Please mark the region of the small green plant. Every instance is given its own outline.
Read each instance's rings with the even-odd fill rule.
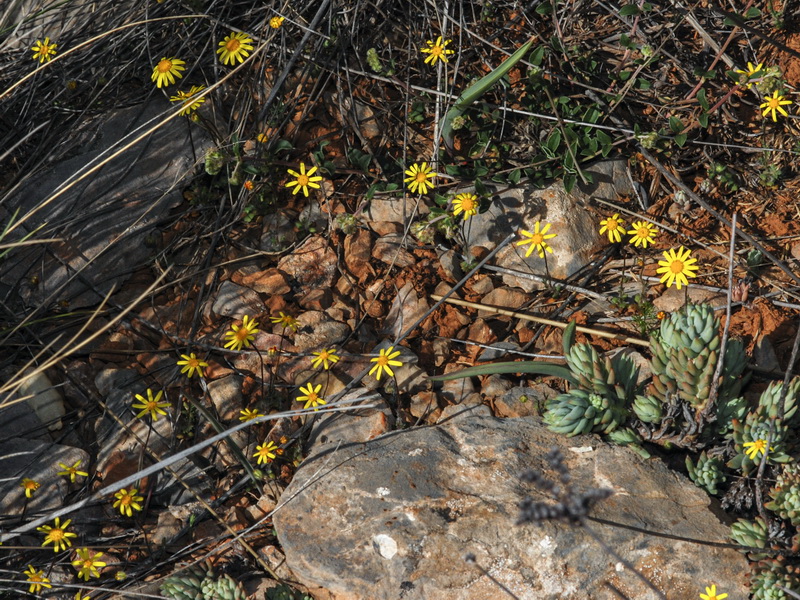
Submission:
[[[621,312],[632,311],[631,318],[641,335],[646,336],[651,335],[657,332],[659,323],[658,312],[652,302],[644,294],[636,294],[632,298],[625,294],[613,297],[609,301]]]
[[[759,175],[759,179],[762,185],[766,187],[777,187],[783,177],[783,170],[777,165],[772,164],[765,167],[764,168]]]
[[[707,172],[707,177],[713,181],[717,181],[724,190],[730,192],[736,192],[739,188],[738,177],[724,165],[720,163],[712,163]]]
[[[162,593],[168,598],[175,600],[247,600],[247,595],[242,586],[226,574],[217,577],[209,564],[204,565],[194,565],[181,574],[167,577],[161,587]]]

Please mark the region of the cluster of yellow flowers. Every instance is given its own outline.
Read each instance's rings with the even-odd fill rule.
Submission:
[[[771,115],[773,122],[777,122],[777,114],[779,113],[783,116],[788,117],[788,113],[783,107],[787,105],[791,105],[793,101],[785,99],[785,95],[779,92],[779,90],[774,90],[771,97],[768,95],[764,97],[765,101],[758,106],[763,109],[762,116]],[[747,69],[738,69],[733,71],[740,76],[740,85],[746,89],[751,89],[754,84],[764,79],[767,73],[764,69],[763,63],[754,64],[747,62]]]
[[[670,288],[674,283],[679,290],[684,285],[688,285],[688,277],[693,278],[697,276],[697,259],[691,257],[691,250],[681,247],[676,250],[672,249],[663,252],[664,260],[658,261],[659,267],[656,272],[662,275],[660,281]],[[628,243],[645,248],[654,242],[657,229],[654,225],[645,221],[635,221],[627,232],[631,237]],[[625,231],[625,225],[617,213],[611,217],[600,221],[600,234],[607,234],[610,242],[620,242],[622,235]]]

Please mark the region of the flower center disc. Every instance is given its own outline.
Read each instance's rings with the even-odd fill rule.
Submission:
[[[159,72],[164,73],[168,72],[171,70],[172,66],[172,62],[166,59],[159,62],[157,67]]]
[[[299,175],[297,178],[297,183],[302,187],[307,186],[309,182],[309,177],[306,175]]]
[[[682,272],[684,267],[684,266],[683,262],[676,260],[671,263],[670,268],[672,272],[677,274]]]
[[[230,52],[234,52],[239,49],[239,48],[241,44],[239,40],[235,39],[232,39],[228,41],[226,45],[226,49]]]

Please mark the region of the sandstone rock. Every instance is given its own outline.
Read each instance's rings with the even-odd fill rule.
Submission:
[[[207,385],[209,397],[220,419],[225,422],[237,422],[241,410],[244,404],[241,390],[242,390],[243,379],[240,375],[232,374],[210,382]]]
[[[257,292],[272,295],[282,295],[287,293],[291,290],[286,275],[282,273],[276,268],[271,268],[264,271],[260,271],[252,274],[246,275],[241,279],[241,284]]]
[[[230,281],[224,281],[220,286],[211,309],[218,315],[240,319],[247,315],[252,316],[259,313],[263,310],[263,303],[257,293],[251,289],[236,284]]]
[[[496,416],[505,418],[526,417],[539,415],[545,401],[558,395],[557,391],[544,384],[536,384],[529,387],[513,387],[508,392],[497,398],[493,403],[494,412]]]
[[[653,300],[653,305],[656,310],[667,312],[673,312],[684,306],[686,301],[686,290],[683,286],[679,291],[675,285],[665,289],[661,295]],[[709,303],[713,306],[725,305],[728,296],[724,293],[705,289],[696,286],[688,285],[688,301],[691,303]]]
[[[298,302],[300,306],[308,310],[314,310],[321,311],[329,308],[333,302],[333,296],[330,288],[318,288],[310,291],[299,298]]]
[[[504,286],[491,290],[488,294],[482,298],[481,303],[490,306],[498,307],[511,311],[519,311],[530,299],[530,295],[522,290]],[[479,316],[486,318],[490,316],[505,321],[509,321],[512,317],[504,316],[499,316],[495,313],[482,310],[478,312]]]
[[[409,281],[398,291],[387,316],[385,320],[384,327],[381,333],[386,335],[390,335],[397,338],[408,329],[421,317],[425,314],[430,307],[426,299],[423,297],[418,296],[411,281]]]
[[[202,156],[211,140],[197,127],[189,135],[189,125],[182,119],[173,119],[61,195],[44,210],[36,212],[4,241],[8,243],[46,223],[51,236],[60,238],[59,242],[22,246],[15,251],[15,259],[0,266],[0,281],[17,289],[29,307],[64,299],[72,309],[97,304],[112,287],[119,289],[137,267],[147,266],[160,241],[155,226],[182,200],[180,180],[193,170],[196,155]],[[0,220],[7,223],[16,208],[22,216],[49,199],[64,183],[136,137],[133,132],[170,109],[169,103],[162,98],[145,104],[115,111],[99,119],[98,129],[84,153],[51,166],[24,185],[0,209]],[[30,282],[34,273],[39,281],[35,286]]]
[[[376,240],[372,250],[372,256],[388,265],[392,265],[399,268],[404,268],[415,264],[416,260],[410,252],[404,248],[403,236],[398,234],[386,235]]]
[[[475,393],[475,387],[470,377],[459,378],[443,381],[440,393],[442,397],[452,403],[459,403],[471,394]],[[463,369],[462,365],[449,364],[445,366],[445,374]]]
[[[371,234],[367,230],[359,229],[354,234],[346,236],[344,244],[344,260],[348,270],[361,284],[369,277],[373,276],[375,272],[370,263],[371,258],[372,244]]]
[[[412,215],[421,216],[429,212],[424,203],[404,197],[394,198],[381,198],[373,197],[365,214],[370,228],[380,235],[386,235],[392,233],[400,233]]]
[[[141,468],[141,448],[146,439],[149,452],[156,456],[167,456],[172,449],[174,434],[171,409],[167,409],[168,417],[161,416],[154,422],[148,417],[139,419],[134,416],[139,412],[131,407],[137,393],[146,397],[147,384],[141,381],[141,376],[133,369],[108,369],[98,374],[95,384],[105,399],[104,413],[94,421],[95,434],[98,446],[96,470],[100,479],[107,484],[134,473]],[[161,494],[159,501],[178,504],[187,499],[194,499],[189,492],[173,478],[157,478],[156,494]],[[200,484],[208,478],[191,460],[185,459],[170,466],[177,475],[197,493],[205,487]],[[150,388],[156,393],[158,384],[151,384]],[[165,393],[161,400],[174,400]]]
[[[310,237],[299,245],[295,250],[281,258],[277,266],[279,270],[289,275],[292,288],[297,292],[306,292],[316,288],[329,288],[333,283],[336,273],[336,252],[329,246],[327,240],[322,236],[316,235]]]
[[[475,278],[471,283],[471,287],[473,292],[477,294],[486,295],[493,291],[494,287],[491,277],[487,276],[480,276]]]
[[[81,449],[43,441],[13,437],[0,441],[0,515],[21,515],[24,509],[31,513],[35,513],[60,508],[69,489],[69,479],[57,474],[64,469],[59,467],[59,463],[71,466],[78,461],[82,461],[81,470],[88,471],[89,455]],[[20,485],[23,478],[29,478],[39,483],[40,487],[33,492],[32,498],[26,499],[24,490]],[[75,481],[84,482],[85,478],[79,478]]]
[[[450,282],[454,283],[462,278],[464,274],[460,264],[460,256],[454,249],[450,249],[443,252],[437,248],[438,256],[442,269],[449,278]]]
[[[525,253],[527,246],[519,247],[516,240],[499,252],[494,261],[497,266],[542,275],[548,275],[560,279],[567,278],[591,262],[602,241],[599,235],[596,216],[585,207],[589,197],[617,201],[619,195],[630,195],[632,191],[624,160],[598,162],[588,169],[596,182],[583,189],[579,185],[568,195],[560,181],[545,189],[518,187],[505,190],[495,195],[488,211],[474,216],[462,227],[468,246],[479,246],[492,250],[510,233],[525,230],[531,231],[537,220],[553,224],[548,233],[558,234],[548,242],[555,252],[547,254],[547,270],[544,261],[535,252],[526,258]],[[531,280],[505,273],[502,280],[508,285],[531,291],[542,285]]]
[[[499,358],[503,358],[510,361],[510,358],[508,350],[517,351],[521,350],[521,347],[516,342],[495,342],[491,348],[487,348],[482,351],[478,358],[479,361],[491,361]]]
[[[495,398],[504,395],[507,391],[513,387],[513,383],[506,377],[496,374],[483,378],[480,391],[483,396],[487,398]]]
[[[438,427],[418,428],[390,433],[371,441],[312,455],[298,470],[272,520],[290,569],[305,586],[326,588],[335,600],[398,598],[409,600],[484,600],[503,596],[491,580],[462,559],[467,553],[521,600],[617,598],[606,583],[611,583],[628,597],[648,600],[654,597],[631,572],[624,569],[580,527],[553,521],[516,527],[517,505],[524,494],[545,502],[550,499],[520,482],[519,474],[531,468],[551,473],[544,456],[553,446],[562,450],[576,489],[611,488],[615,494],[593,507],[593,517],[678,536],[724,542],[730,530],[709,509],[709,498],[684,477],[657,460],[643,461],[629,449],[607,445],[593,437],[566,438],[552,433],[530,419],[493,419],[479,409],[456,412],[448,406]],[[747,559],[735,550],[691,544],[684,541],[647,535],[635,530],[590,521],[591,530],[652,580],[672,600],[695,600],[706,582],[723,582],[731,597],[746,597]]]
[[[278,212],[265,216],[262,223],[262,235],[259,243],[259,247],[262,251],[274,253],[286,250],[297,239],[297,232],[291,219],[282,212]]]
[[[358,388],[349,392],[339,399],[338,404],[350,406],[372,405],[372,408],[358,408],[337,413],[332,413],[323,415],[315,421],[308,442],[309,454],[317,454],[333,448],[361,443],[375,438],[389,431],[394,425],[394,419],[391,411],[381,395],[363,388]]]
[[[333,346],[339,343],[351,332],[346,324],[332,320],[326,313],[319,311],[307,311],[297,316],[301,328],[294,334],[294,345],[297,352],[316,351]]]

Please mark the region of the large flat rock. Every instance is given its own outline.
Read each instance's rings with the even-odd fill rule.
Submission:
[[[543,500],[547,498],[520,481],[519,474],[528,469],[552,472],[543,458],[552,447],[561,448],[578,490],[594,487],[612,488],[614,494],[594,507],[592,516],[641,529],[706,541],[726,541],[729,529],[709,510],[710,499],[686,478],[654,459],[645,461],[627,449],[608,445],[593,437],[566,438],[553,434],[531,419],[497,419],[477,408],[433,427],[393,432],[363,444],[352,444],[316,453],[302,465],[284,495],[273,521],[289,567],[300,582],[318,591],[316,597],[343,600],[371,599],[480,600],[503,597],[503,593],[483,574],[463,560],[471,552],[483,568],[522,600],[616,598],[608,583],[634,599],[655,598],[637,578],[581,528],[551,521],[517,527],[518,503],[526,495]],[[623,527],[590,522],[593,531],[650,579],[673,600],[695,600],[705,584],[716,583],[733,597],[745,597],[746,560],[740,553],[647,534]]]

